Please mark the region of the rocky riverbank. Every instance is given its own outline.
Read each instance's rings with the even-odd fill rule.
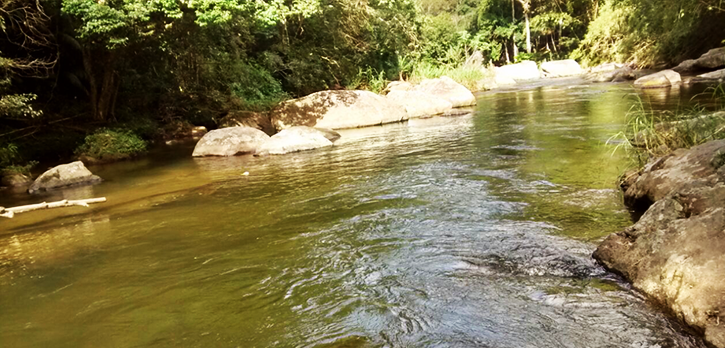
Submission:
[[[680,149],[668,155],[653,160],[641,171],[627,174],[622,183],[625,203],[631,208],[645,211],[644,215],[633,225],[620,232],[610,235],[598,247],[593,256],[608,269],[622,275],[641,291],[704,337],[706,341],[716,347],[725,347],[725,139],[709,142],[688,150]]]

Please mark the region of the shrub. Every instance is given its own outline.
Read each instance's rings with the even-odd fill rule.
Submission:
[[[88,161],[99,161],[103,162],[127,159],[138,155],[146,151],[146,142],[130,130],[118,129],[108,129],[102,128],[87,136],[84,143],[76,149],[75,154],[81,158]]]

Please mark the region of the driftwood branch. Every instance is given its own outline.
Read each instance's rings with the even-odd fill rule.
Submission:
[[[95,198],[79,200],[65,200],[49,203],[45,202],[37,204],[27,205],[9,208],[0,207],[0,217],[13,218],[15,214],[37,210],[55,208],[74,206],[80,206],[87,207],[91,204],[96,203],[107,202],[105,197],[100,198]]]

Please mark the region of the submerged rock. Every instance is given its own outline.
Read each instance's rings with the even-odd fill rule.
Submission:
[[[475,105],[476,103],[476,99],[470,90],[446,76],[434,79],[428,79],[423,81],[418,85],[413,88],[413,91],[420,92],[449,101],[453,107],[459,107]]]
[[[224,128],[210,131],[202,137],[196,145],[192,155],[193,157],[212,156],[231,156],[248,153],[254,153],[260,145],[270,138],[268,135],[257,129],[245,126],[243,127],[236,127]]]
[[[583,74],[584,72],[579,63],[572,59],[566,59],[568,60],[551,61],[542,63],[541,66],[542,71],[545,72],[547,77],[553,77],[551,78],[559,77],[578,76]]]
[[[642,77],[638,79],[634,82],[635,87],[644,88],[659,88],[675,86],[680,85],[682,81],[679,73],[672,70],[664,70],[653,74]]]
[[[329,140],[334,143],[337,140],[341,138],[341,134],[333,130],[326,128],[313,128],[316,130],[323,133],[324,136]]]
[[[366,91],[337,90],[333,91],[321,91],[302,98],[287,101],[280,104],[272,113],[271,119],[274,127],[279,131],[295,126],[319,127],[333,129],[355,128],[404,121],[408,118],[404,107],[372,92]]]
[[[442,114],[452,109],[453,107],[452,103],[445,99],[441,98],[425,93],[417,91],[401,91],[397,90],[389,92],[386,98],[396,103],[404,106],[409,118],[414,118]]]
[[[637,223],[621,232],[610,235],[599,246],[593,256],[607,268],[623,275],[632,282],[634,287],[643,292],[675,314],[678,318],[702,334],[708,342],[716,347],[725,347],[725,259],[725,140],[710,142],[688,150],[680,149],[670,155],[653,160],[639,173],[629,177],[625,185],[625,202],[631,207],[648,207],[647,211]]]
[[[92,184],[102,181],[100,177],[92,174],[81,161],[77,161],[71,163],[57,166],[45,172],[36,179],[29,188],[28,192],[32,194],[46,190],[72,186],[76,186]]]
[[[532,61],[525,61],[515,64],[507,65],[495,68],[496,78],[502,78],[514,80],[518,81],[525,80],[530,80],[539,79],[541,76],[540,72],[536,63]]]
[[[325,133],[319,130],[304,126],[295,126],[281,131],[270,138],[260,146],[257,152],[258,155],[267,155],[272,154],[276,155],[308,150],[329,146],[333,146],[333,142],[328,139]]]

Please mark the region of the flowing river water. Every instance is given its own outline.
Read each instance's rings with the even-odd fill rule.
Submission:
[[[616,178],[630,163],[606,141],[622,129],[625,114],[639,99],[627,84],[605,84],[592,86],[551,86],[481,95],[472,114],[345,131],[334,147],[276,157],[190,158],[192,145],[160,149],[140,160],[90,168],[107,181],[98,185],[53,192],[39,198],[8,191],[0,193],[0,205],[8,206],[67,198],[107,197],[109,202],[85,208],[78,207],[26,213],[0,223],[0,347],[638,347],[700,347],[704,346],[615,276],[602,270],[590,257],[599,239],[632,223],[616,189]],[[695,91],[684,89],[639,96],[648,107],[663,111],[686,107]]]

